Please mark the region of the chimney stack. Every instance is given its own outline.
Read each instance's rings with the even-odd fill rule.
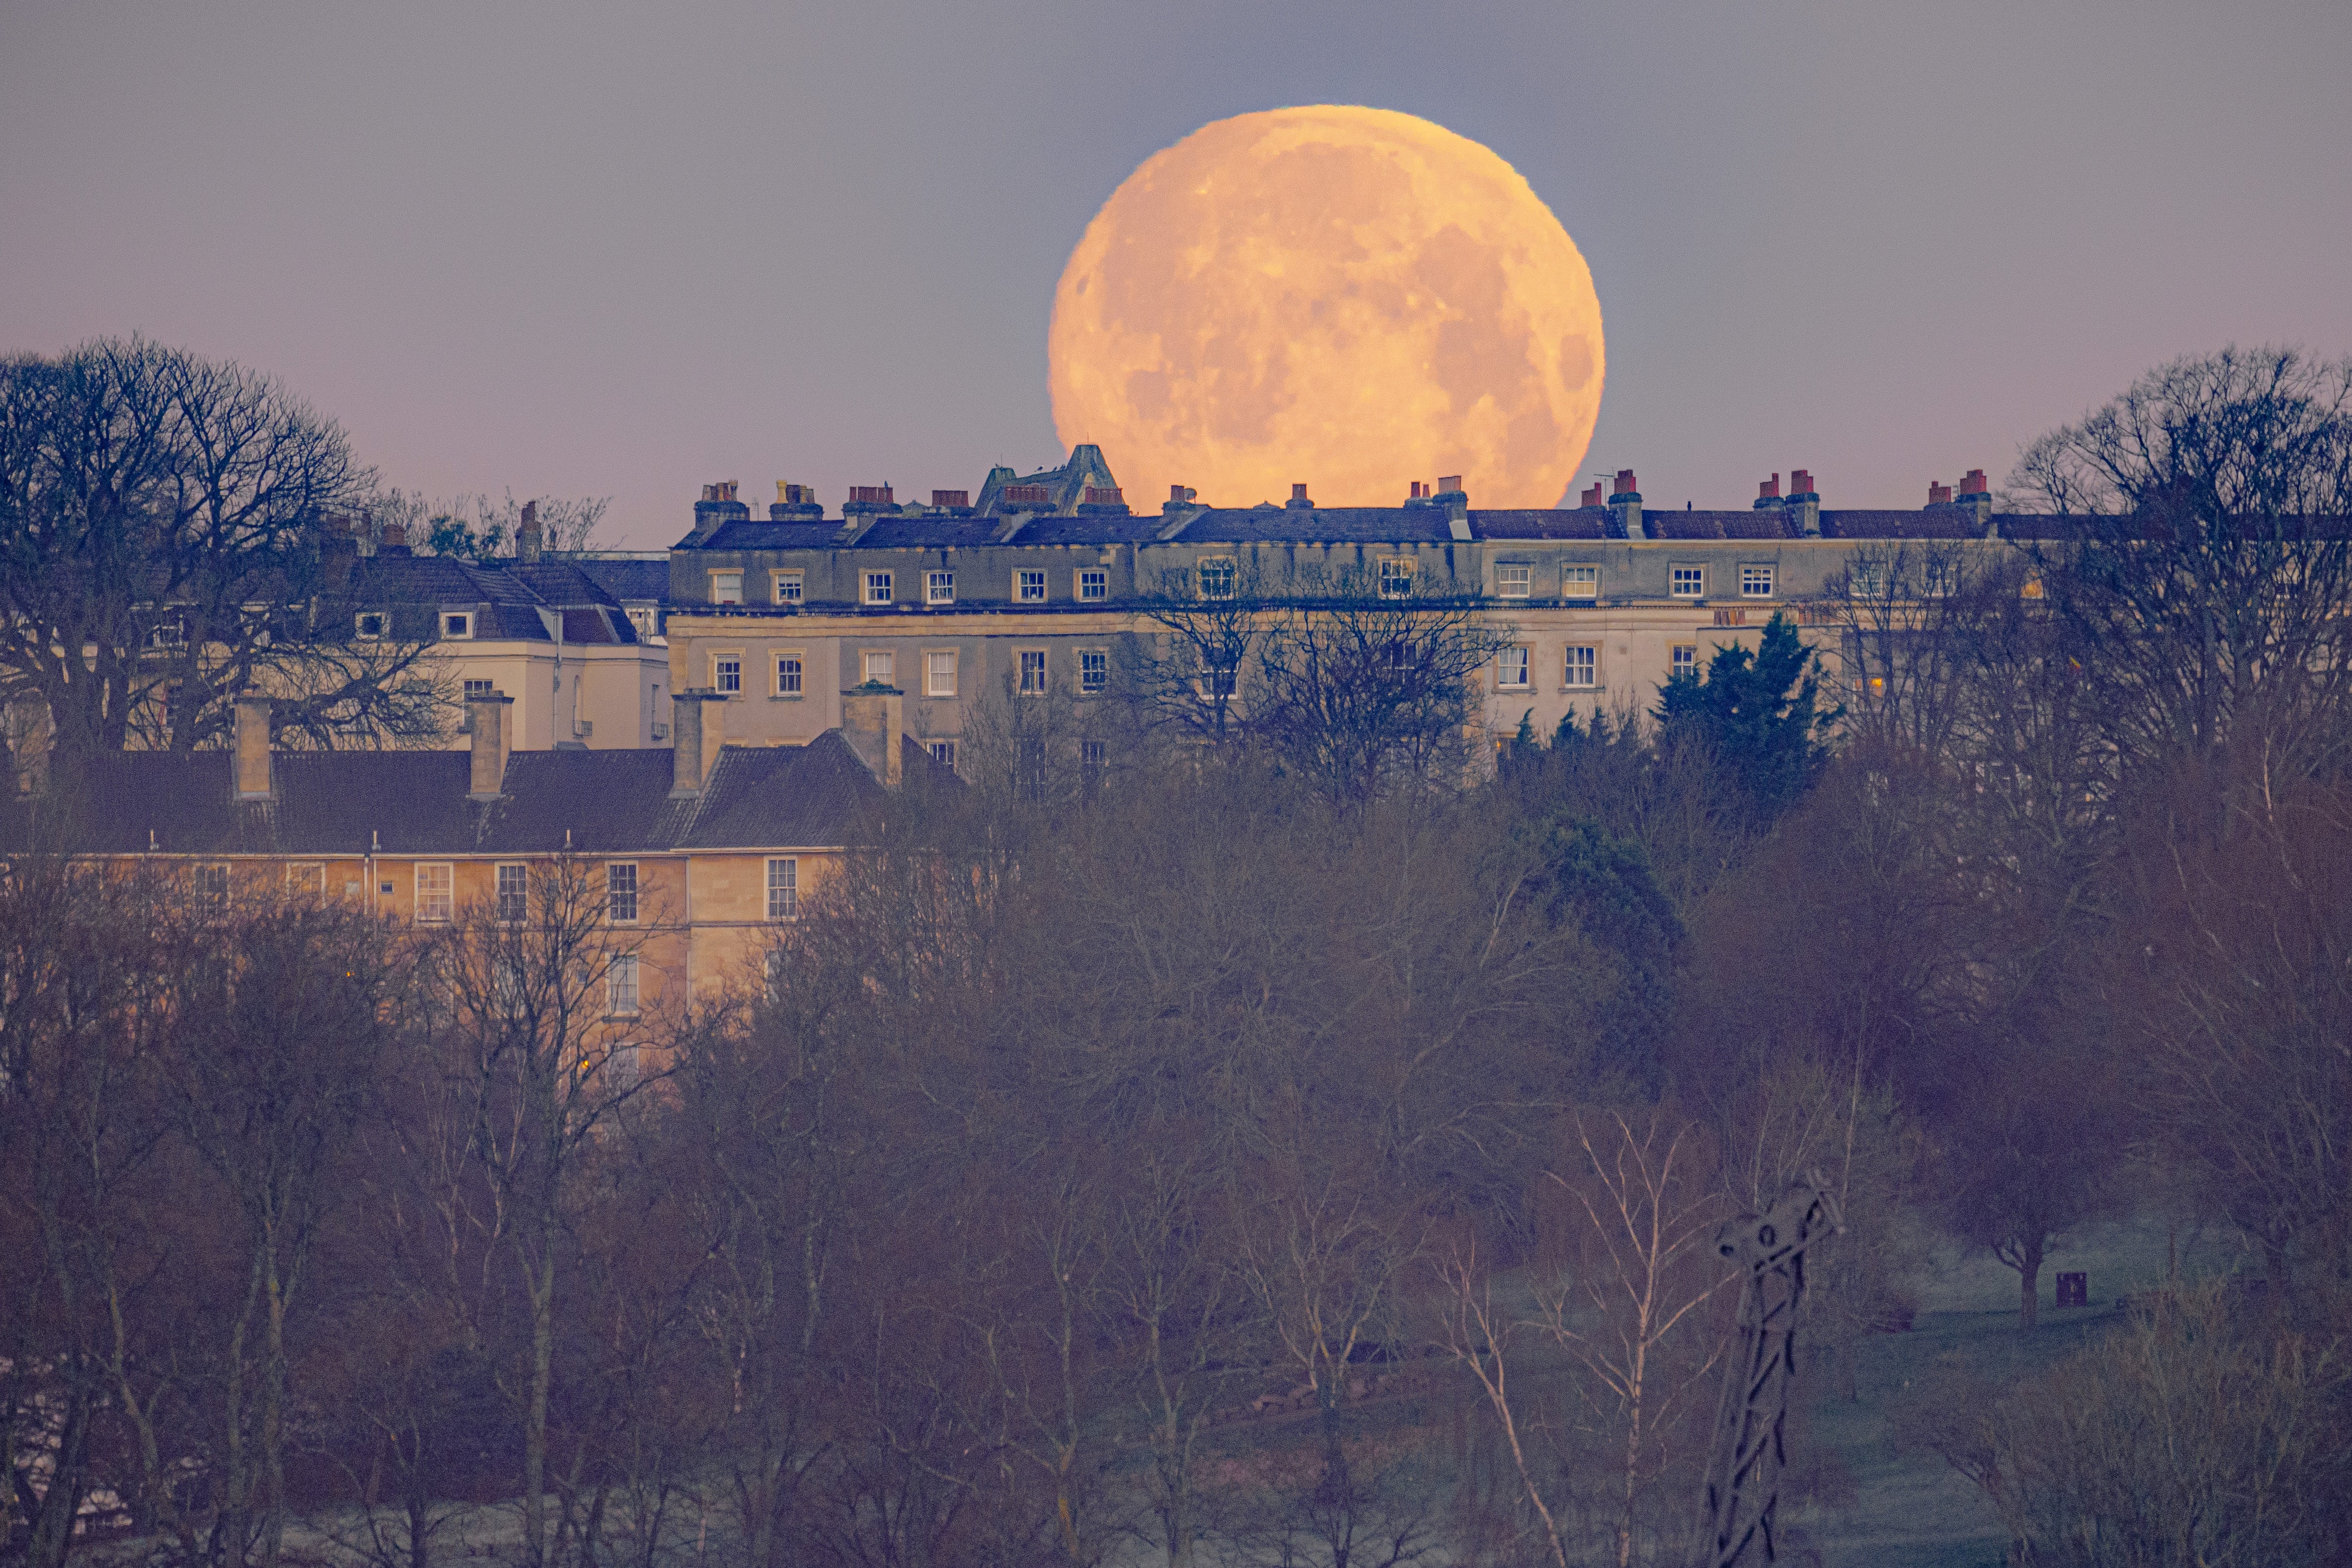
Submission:
[[[672,799],[698,798],[705,790],[714,742],[723,744],[723,706],[709,707],[705,705],[724,705],[724,695],[710,688],[695,688],[672,694],[672,732],[674,760]]]
[[[1617,536],[1634,541],[1643,540],[1647,538],[1643,520],[1643,497],[1638,490],[1634,472],[1630,469],[1617,471],[1609,504],[1615,516]]]
[[[1959,486],[1958,503],[1973,509],[1977,525],[1981,528],[1990,528],[1992,509],[1992,501],[1985,471],[1980,468],[1972,468],[1965,475]]]
[[[538,517],[536,499],[523,503],[517,535],[517,557],[523,562],[537,562],[541,559],[543,542],[541,528]]]
[[[275,800],[271,739],[272,698],[257,692],[247,691],[237,695],[235,704],[235,799],[239,802]]]
[[[931,506],[936,508],[948,509],[969,509],[971,506],[970,491],[961,489],[934,489],[931,493]]]
[[[1821,538],[1820,500],[1811,470],[1796,469],[1790,473],[1790,493],[1785,503],[1794,510],[1797,534],[1801,537]]]
[[[736,498],[737,482],[729,481],[705,485],[702,498],[694,507],[694,528],[688,543],[691,545],[704,543],[729,521],[749,521],[750,508]]]
[[[1604,503],[1601,486],[1598,482],[1580,493],[1579,503],[1580,507],[1600,508]]]
[[[359,550],[351,517],[332,513],[319,519],[319,554],[322,589],[329,594],[340,595],[347,591]],[[362,512],[361,531],[367,528],[367,513]]]
[[[394,518],[383,525],[378,553],[386,556],[395,557],[409,556],[412,552],[408,543],[405,524],[402,521]]]
[[[1753,506],[1759,508],[1783,505],[1780,486],[1780,475],[1775,471],[1768,481],[1759,483],[1759,496]]]
[[[841,731],[857,756],[886,786],[895,787],[901,783],[905,729],[903,690],[869,684],[843,692]]]
[[[494,690],[485,695],[469,695],[465,701],[470,738],[469,799],[479,803],[498,799],[502,792],[503,773],[509,751],[507,719],[513,699]]]
[[[1952,486],[1931,481],[1929,486],[1927,506],[1932,507],[1951,505],[1953,497]]]
[[[1313,509],[1314,504],[1307,495],[1308,486],[1304,483],[1294,483],[1291,487],[1291,497],[1285,504],[1286,509]]]

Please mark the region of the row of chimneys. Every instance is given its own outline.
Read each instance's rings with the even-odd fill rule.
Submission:
[[[356,519],[338,513],[320,518],[321,546],[328,554],[355,554],[358,537],[373,530],[372,513],[363,509]],[[538,516],[536,501],[527,501],[522,506],[516,536],[516,559],[535,562],[541,558],[544,544],[543,530]],[[386,556],[404,557],[413,554],[404,522],[394,518],[384,523],[376,553]]]

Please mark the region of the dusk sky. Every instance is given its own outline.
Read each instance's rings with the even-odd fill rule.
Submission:
[[[0,350],[54,352],[91,335],[139,333],[270,371],[342,423],[387,484],[425,491],[612,496],[611,542],[650,549],[683,534],[700,484],[735,478],[756,504],[791,478],[837,507],[849,484],[977,488],[989,465],[1059,462],[1045,359],[1055,281],[1090,217],[1140,162],[1212,120],[1278,105],[1352,102],[1412,112],[1486,145],[1525,174],[1589,261],[1607,327],[1607,385],[1586,470],[1635,469],[1651,506],[1744,506],[1767,472],[1811,467],[1827,506],[1913,506],[1972,465],[2005,476],[2021,444],[2179,353],[2284,340],[2336,356],[2352,347],[2352,6],[2342,1],[1971,5],[1163,4],[560,6],[5,3],[0,27]]]

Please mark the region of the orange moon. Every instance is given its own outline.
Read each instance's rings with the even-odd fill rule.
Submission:
[[[1211,123],[1148,160],[1110,195],[1072,254],[1057,287],[1049,337],[1050,390],[1057,434],[1065,444],[1096,442],[1140,510],[1181,483],[1215,506],[1281,502],[1298,481],[1321,506],[1397,505],[1412,481],[1459,474],[1477,507],[1552,507],[1576,478],[1597,417],[1605,368],[1601,315],[1588,266],[1561,224],[1508,162],[1482,145],[1413,115],[1358,106],[1312,106],[1256,112]]]

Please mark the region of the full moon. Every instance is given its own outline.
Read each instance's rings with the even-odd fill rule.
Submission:
[[[1601,316],[1588,266],[1564,227],[1507,162],[1480,144],[1413,115],[1350,105],[1265,110],[1211,123],[1149,159],[1111,194],[1071,255],[1057,288],[1049,337],[1050,388],[1056,430],[1065,444],[1095,442],[1139,503],[1182,483],[1220,507],[1285,500],[1298,481],[1320,505],[1397,505],[1412,481],[1461,474],[1475,506],[1553,507],[1576,477],[1595,423],[1605,373]]]

